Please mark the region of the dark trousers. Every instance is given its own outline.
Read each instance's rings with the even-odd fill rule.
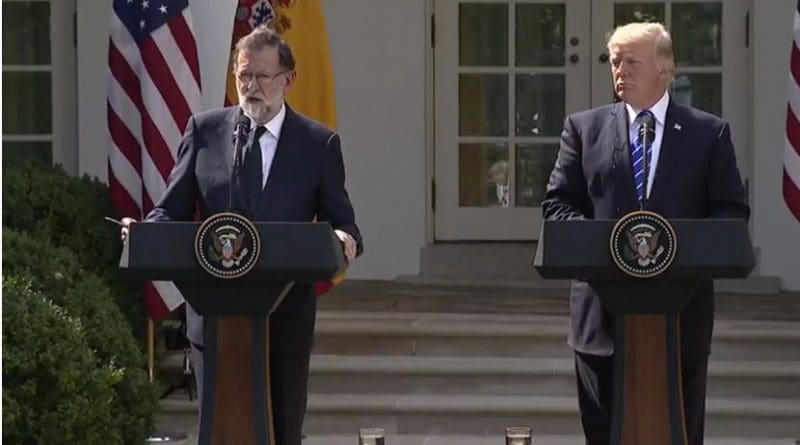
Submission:
[[[610,433],[612,417],[613,389],[613,356],[600,356],[582,353],[575,351],[575,361],[580,412],[587,445],[610,445]],[[704,434],[705,408],[708,356],[688,357],[684,354],[682,361],[683,396],[688,445],[702,445]]]
[[[301,445],[303,423],[307,405],[307,384],[309,372],[309,364],[316,314],[316,298],[312,295],[303,306],[283,304],[270,318],[270,353],[269,357],[272,406],[276,445]],[[198,400],[202,407],[203,352],[196,345],[192,343],[192,359],[198,391]]]

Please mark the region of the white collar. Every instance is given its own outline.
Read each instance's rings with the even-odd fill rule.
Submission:
[[[661,124],[662,128],[665,124],[666,113],[669,103],[669,95],[667,91],[665,91],[661,98],[651,107],[649,109],[653,114],[657,123]],[[628,114],[629,122],[634,122],[641,109],[636,109],[631,105],[625,102],[625,106]]]
[[[282,103],[279,112],[269,121],[265,124],[261,125],[255,123],[251,116],[247,115],[251,120],[251,130],[258,126],[264,126],[269,134],[273,136],[275,139],[279,139],[282,128],[286,115],[286,108],[285,103]]]

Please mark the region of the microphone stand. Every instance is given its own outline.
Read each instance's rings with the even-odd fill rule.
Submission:
[[[238,182],[240,178],[240,173],[242,161],[242,150],[248,139],[249,125],[244,122],[237,122],[233,135],[234,149],[232,166],[229,187],[229,197],[228,210],[232,212],[233,210],[234,198],[234,188],[239,186]]]
[[[642,145],[643,155],[642,159],[643,163],[643,191],[642,198],[640,201],[640,210],[645,210],[647,206],[648,196],[649,170],[650,166],[648,160],[648,142],[650,131],[650,119],[643,119],[642,124]]]

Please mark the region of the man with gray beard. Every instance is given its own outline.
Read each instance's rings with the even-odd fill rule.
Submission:
[[[167,188],[145,221],[192,221],[197,207],[203,219],[220,212],[228,211],[230,186],[234,189],[233,210],[246,215],[253,221],[274,222],[308,222],[314,220],[329,222],[342,243],[346,258],[350,262],[363,251],[362,241],[345,185],[345,175],[339,136],[320,123],[294,112],[285,101],[285,94],[292,87],[297,74],[291,49],[281,36],[262,25],[236,43],[233,68],[240,105],[199,113],[189,120]],[[309,361],[315,321],[316,299],[312,283],[296,283],[279,307],[270,317],[269,363],[276,442],[281,445],[300,445],[305,412]],[[192,357],[198,389],[202,389],[203,365],[203,320],[187,302],[187,334],[192,346]],[[250,122],[250,139],[244,149],[240,181],[230,184],[230,171],[233,155],[232,137],[236,123],[243,120],[244,115]],[[134,221],[127,218],[122,221],[126,226]],[[127,236],[127,227],[123,227],[123,241]]]

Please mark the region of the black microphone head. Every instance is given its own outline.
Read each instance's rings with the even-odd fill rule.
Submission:
[[[239,138],[245,137],[249,133],[251,122],[249,117],[243,114],[238,118],[238,119],[234,127],[234,139]]]
[[[649,144],[653,142],[655,138],[655,130],[656,122],[654,117],[650,112],[645,114],[641,115],[638,119],[640,126],[639,130],[640,132],[640,136],[644,136],[645,143]]]
[[[243,114],[237,119],[236,126],[238,126],[243,125],[248,127],[249,128],[251,122],[250,118],[247,115]]]

